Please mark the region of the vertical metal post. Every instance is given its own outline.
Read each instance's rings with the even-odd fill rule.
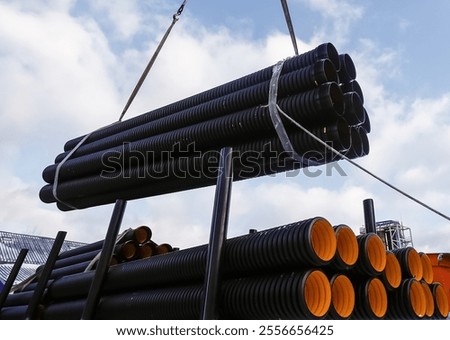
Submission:
[[[36,287],[28,305],[28,307],[25,315],[25,319],[30,320],[36,318],[36,313],[39,303],[40,303],[52,271],[57,258],[65,239],[67,232],[63,231],[59,231],[54,242],[46,262],[42,270],[37,283]]]
[[[10,273],[0,294],[0,310],[1,310],[14,283],[21,267],[23,263],[28,252],[28,249],[21,249],[21,250],[12,268]]]
[[[89,320],[94,318],[96,309],[100,298],[100,294],[105,278],[107,274],[117,238],[121,225],[127,202],[124,200],[118,199],[115,203],[113,212],[103,245],[92,283],[89,291],[81,318],[85,320]]]
[[[218,315],[217,310],[217,301],[219,297],[221,280],[220,275],[220,266],[227,235],[227,231],[231,194],[231,190],[233,178],[232,155],[232,147],[226,147],[221,149],[220,155],[219,170],[216,187],[210,235],[207,258],[204,288],[204,298],[202,311],[201,315],[203,320],[207,320],[216,319]]]
[[[365,199],[363,202],[364,217],[366,233],[376,233],[376,223],[374,209],[374,204],[372,199]]]

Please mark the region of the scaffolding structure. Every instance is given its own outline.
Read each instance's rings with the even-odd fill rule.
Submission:
[[[413,243],[411,229],[405,226],[400,222],[392,220],[388,220],[384,221],[376,222],[376,227],[377,233],[385,243],[387,249],[390,250],[409,247],[413,247]]]

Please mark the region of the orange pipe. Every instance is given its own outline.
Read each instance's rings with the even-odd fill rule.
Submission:
[[[386,264],[385,268],[381,274],[381,278],[387,290],[391,291],[399,287],[401,283],[402,279],[402,272],[401,268],[400,263],[394,253],[390,251],[386,251]]]
[[[423,279],[426,283],[430,284],[434,281],[434,277],[432,264],[430,259],[428,255],[422,252],[418,252],[422,263],[423,271]]]
[[[347,270],[353,267],[356,263],[358,259],[358,242],[355,234],[352,229],[348,226],[344,224],[341,224],[333,227],[336,237],[337,244],[336,249],[335,255],[330,265],[332,268],[339,270]]]
[[[331,304],[329,312],[330,316],[334,319],[346,319],[350,317],[354,309],[355,305],[355,293],[353,285],[349,278],[343,274],[336,274],[330,279],[331,289]]]

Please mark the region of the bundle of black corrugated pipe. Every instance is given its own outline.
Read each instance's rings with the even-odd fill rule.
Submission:
[[[223,278],[219,303],[219,318],[230,319],[376,319],[446,318],[448,313],[448,303],[443,286],[434,282],[422,260],[413,248],[392,252],[386,251],[382,240],[375,234],[355,235],[350,227],[343,225],[332,226],[325,218],[317,217],[229,239],[226,242],[222,274]],[[111,266],[108,273],[96,313],[95,319],[200,319],[204,291],[203,286],[208,245],[198,246]],[[63,276],[55,279],[48,285],[39,309],[39,317],[43,319],[80,319],[94,274],[93,270]],[[11,293],[5,306],[0,312],[0,319],[23,319],[30,296],[28,291]]]
[[[147,226],[140,226],[134,229],[130,228],[124,231],[118,238],[111,259],[110,265],[127,262],[167,253],[173,251],[172,246],[167,243],[158,244],[152,240],[152,230]],[[57,259],[49,277],[49,284],[51,284],[54,280],[69,275],[89,271],[95,269],[101,252],[104,240],[100,240],[91,244],[73,249],[60,254]],[[36,287],[44,266],[42,265],[36,269],[36,273],[18,285],[14,287],[14,291],[19,291],[25,294],[12,294],[6,305],[10,304],[19,305],[26,305],[31,297]]]
[[[216,184],[220,148],[227,146],[233,147],[234,181],[335,161],[339,159],[318,142],[283,117],[283,122],[295,151],[310,162],[294,161],[289,153],[285,152],[273,125],[268,107],[269,86],[273,73],[273,67],[268,67],[254,73],[201,93],[130,119],[97,130],[86,136],[78,137],[67,142],[62,153],[43,172],[43,178],[48,184],[42,187],[39,198],[46,203],[56,202],[60,210],[80,209],[114,202],[118,199],[130,200]],[[355,65],[348,54],[339,54],[331,43],[325,43],[306,53],[285,60],[278,81],[277,105],[287,114],[318,137],[352,159],[369,153],[369,145],[367,135],[370,131],[369,118],[363,104],[363,93],[357,81]]]

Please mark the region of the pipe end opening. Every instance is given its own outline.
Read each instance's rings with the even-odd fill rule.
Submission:
[[[435,305],[435,314],[438,314],[438,316],[443,318],[447,318],[449,313],[449,301],[444,287],[439,283],[434,283],[433,286],[432,292],[434,297]]]
[[[324,262],[328,262],[332,260],[335,255],[337,246],[337,241],[335,233],[333,228],[329,222],[325,219],[320,218],[320,219],[315,220],[311,229],[311,244],[314,251],[317,257]]]
[[[411,285],[410,296],[410,303],[413,311],[416,316],[420,318],[424,317],[427,310],[427,305],[425,293],[420,282],[416,280],[414,280]]]
[[[423,267],[421,258],[419,254],[415,249],[411,247],[408,252],[407,255],[407,264],[411,277],[415,278],[417,280],[421,280],[423,276]]]
[[[322,271],[318,270],[313,270],[308,276],[305,283],[304,294],[305,302],[308,309],[311,314],[315,317],[320,318],[324,316],[329,310],[331,303],[332,296],[330,283],[326,275]]]
[[[368,286],[368,292],[367,290],[369,306],[374,315],[378,318],[383,318],[387,312],[388,304],[387,292],[382,282],[377,278],[373,278],[370,282]]]
[[[434,274],[431,261],[428,255],[420,251],[419,255],[421,259],[423,269],[423,273],[422,278],[427,284],[431,284],[432,283],[434,278]]]
[[[430,287],[428,283],[422,280],[421,282],[420,282],[425,295],[426,303],[426,308],[425,315],[428,317],[432,317],[434,313],[435,307],[433,296]]]
[[[358,244],[355,233],[353,231],[349,226],[344,225],[340,225],[336,230],[336,234],[337,246],[336,252],[344,264],[348,266],[353,266],[357,262],[358,256],[358,248],[359,250]]]
[[[371,266],[376,272],[381,273],[385,269],[386,265],[386,252],[385,247],[383,242],[379,236],[375,234],[371,234],[367,242],[367,250],[366,248],[368,258]]]
[[[394,253],[390,252],[386,252],[386,265],[384,271],[384,276],[386,279],[389,285],[392,289],[395,289],[399,287],[401,283],[402,279],[402,274],[401,267],[400,263]]]
[[[332,304],[333,308],[339,316],[344,319],[350,317],[354,309],[355,303],[355,292],[352,283],[349,278],[345,275],[339,274],[331,283]]]

